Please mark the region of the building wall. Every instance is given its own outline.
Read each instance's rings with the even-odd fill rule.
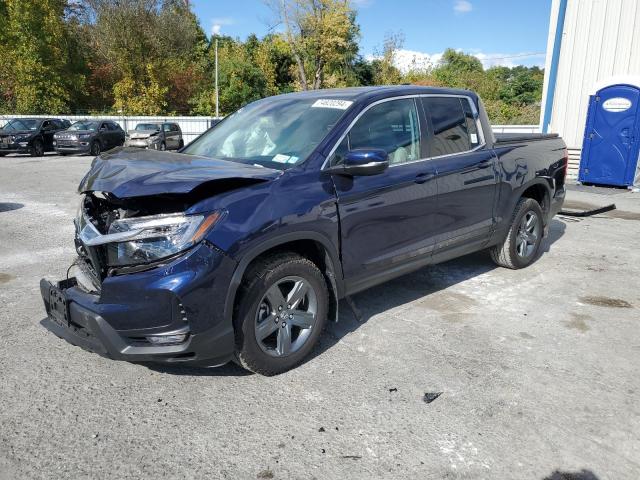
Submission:
[[[545,131],[559,133],[565,140],[574,158],[574,167],[582,144],[589,98],[596,83],[615,76],[640,75],[640,0],[567,0],[557,72],[549,126],[542,125],[548,100],[552,90],[548,73],[552,70],[553,54],[558,23],[558,14],[563,0],[553,0],[552,4],[545,70],[546,74],[542,105],[541,128]]]

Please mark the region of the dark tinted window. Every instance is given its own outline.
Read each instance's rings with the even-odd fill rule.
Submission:
[[[433,129],[433,137],[429,137],[430,155],[435,156],[453,154],[470,150],[471,146],[466,117],[463,108],[462,103],[468,101],[457,97],[427,97],[423,99],[426,112],[431,121]]]
[[[120,129],[119,125],[118,125],[114,123],[110,122],[106,124],[109,130],[116,131]]]
[[[163,131],[168,132],[171,130],[171,125],[169,124],[164,124],[162,125]]]
[[[399,100],[387,101],[368,109],[351,129],[348,135],[349,149],[372,148],[383,149],[389,154],[389,164],[395,164],[418,160],[420,156],[420,137],[417,110],[413,99],[403,99]]]
[[[178,132],[180,131],[180,129],[178,125],[176,124],[171,124],[171,131]]]

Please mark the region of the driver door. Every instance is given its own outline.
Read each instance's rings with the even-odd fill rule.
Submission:
[[[429,160],[425,158],[421,136],[421,115],[414,98],[403,98],[384,101],[369,108],[355,123],[337,148],[330,161],[332,165],[340,163],[347,151],[359,148],[383,148],[389,155],[389,168],[379,175],[349,177],[337,175],[333,176],[340,216],[343,269],[348,292],[358,291],[378,282],[386,276],[429,261],[434,244],[433,218],[436,213],[436,193],[435,172]]]

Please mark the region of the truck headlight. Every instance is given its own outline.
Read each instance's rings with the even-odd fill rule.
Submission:
[[[207,232],[221,217],[220,212],[215,212],[208,215],[162,215],[116,220],[111,224],[108,234],[103,239],[110,237],[115,241],[107,243],[107,263],[111,266],[123,266],[150,263],[174,255],[187,249],[199,242]],[[121,237],[123,241],[118,241],[117,237]]]

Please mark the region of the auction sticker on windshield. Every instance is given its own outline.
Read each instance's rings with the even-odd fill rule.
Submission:
[[[311,107],[318,108],[332,108],[336,109],[345,110],[351,106],[353,102],[352,101],[331,99],[318,99]]]

